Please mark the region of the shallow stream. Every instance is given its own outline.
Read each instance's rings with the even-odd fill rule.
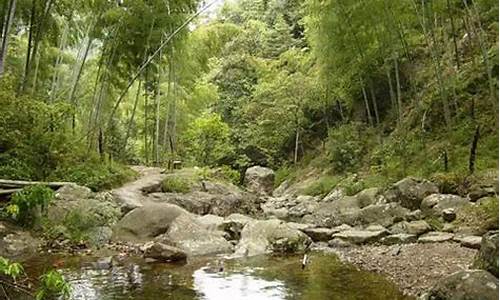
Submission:
[[[147,263],[141,258],[127,258],[120,261],[114,259],[112,263],[105,259],[78,256],[68,257],[45,256],[30,260],[25,264],[27,273],[34,277],[55,266],[62,272],[72,287],[72,300],[163,300],[167,299],[180,300],[189,299],[222,300],[274,300],[297,299],[311,300],[328,299],[412,299],[405,296],[390,282],[380,275],[358,270],[354,267],[340,261],[335,255],[312,253],[310,262],[304,270],[301,267],[301,256],[265,256],[243,259],[225,260],[222,273],[215,258],[201,258],[182,264]]]

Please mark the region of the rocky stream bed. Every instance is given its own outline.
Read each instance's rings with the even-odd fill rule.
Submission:
[[[193,180],[188,193],[164,193],[161,185],[167,177],[183,178],[192,176],[194,171],[189,169],[167,174],[158,168],[134,167],[142,175],[137,180],[111,192],[95,193],[84,187],[69,185],[59,189],[47,217],[53,232],[52,239],[46,240],[6,223],[0,224],[0,255],[25,260],[34,272],[50,264],[65,270],[68,277],[81,276],[87,259],[90,265],[103,264],[108,271],[132,266],[142,278],[142,288],[155,289],[155,283],[143,284],[153,276],[168,276],[157,270],[168,268],[172,277],[182,274],[183,281],[174,285],[187,291],[172,299],[217,299],[206,295],[214,291],[203,291],[209,280],[198,286],[191,281],[209,264],[215,273],[224,272],[225,276],[205,277],[216,280],[208,285],[229,284],[243,280],[265,285],[267,290],[288,291],[283,298],[262,295],[261,299],[342,299],[350,294],[356,299],[403,299],[410,296],[431,299],[498,299],[498,232],[456,225],[454,221],[460,209],[487,201],[497,201],[498,183],[478,186],[465,197],[439,193],[438,187],[430,181],[408,177],[386,189],[370,188],[348,197],[342,189],[334,189],[324,197],[304,196],[287,181],[273,191],[274,173],[270,169],[259,167],[249,168],[245,175],[245,189],[221,181],[204,179]],[[93,217],[94,222],[86,231],[87,241],[75,245],[65,238],[67,224],[63,222],[75,212]],[[268,268],[277,273],[296,269],[290,277],[247,274]],[[399,288],[388,288],[389,294],[384,294],[383,289],[371,288],[378,283],[383,286],[394,284]],[[302,274],[301,263],[304,253],[312,258]],[[352,287],[344,290],[338,280],[351,282]],[[254,257],[266,257],[271,261],[255,263]],[[57,261],[74,261],[65,269]],[[444,225],[438,228],[428,220],[437,220]],[[366,286],[356,286],[355,280],[366,281]],[[325,267],[327,261],[335,261],[335,266]],[[275,265],[270,256],[281,262]],[[228,276],[237,276],[226,282]],[[174,294],[165,292],[167,298]],[[364,293],[355,289],[366,289]]]

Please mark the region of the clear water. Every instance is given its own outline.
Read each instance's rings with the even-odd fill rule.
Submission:
[[[274,300],[297,299],[309,300],[332,299],[411,299],[402,294],[394,285],[379,275],[358,270],[351,265],[340,262],[337,256],[317,253],[311,255],[311,262],[304,271],[301,267],[301,256],[267,256],[234,260],[225,260],[224,271],[220,272],[218,267],[211,267],[206,265],[216,265],[216,259],[198,259],[185,264],[146,263],[140,258],[128,258],[109,266],[97,263],[98,259],[89,257],[40,257],[27,262],[27,272],[33,277],[56,265],[72,286],[72,300],[123,300],[127,299],[148,300],[181,300],[188,299],[221,300]]]

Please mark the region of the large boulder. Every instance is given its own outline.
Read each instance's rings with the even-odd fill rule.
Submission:
[[[26,231],[21,228],[5,223],[0,222],[0,255],[6,258],[15,259],[22,259],[30,257],[36,254],[38,250],[39,245],[41,244],[39,240]]]
[[[409,212],[406,208],[402,207],[397,203],[387,203],[383,204],[376,204],[367,206],[359,210],[350,212],[342,217],[340,221],[343,223],[353,226],[360,225],[377,224],[382,226],[387,227],[399,221],[403,220],[404,216]]]
[[[419,209],[422,201],[426,196],[440,192],[437,185],[429,181],[415,178],[408,177],[401,180],[393,185],[390,189],[386,191],[384,195],[388,202],[398,202],[402,206],[411,210]]]
[[[499,274],[499,263],[498,265],[499,257],[499,235],[498,231],[493,231],[485,234],[482,238],[480,249],[477,255],[475,260],[474,265],[477,268],[483,269],[488,271],[494,275],[498,278]]]
[[[363,190],[355,195],[358,203],[358,206],[361,208],[374,204],[380,204],[384,202],[385,200],[383,196],[381,194],[381,190],[378,188],[370,188]]]
[[[232,213],[245,213],[250,214],[256,212],[258,207],[257,198],[254,196],[248,193],[233,191],[235,192],[228,192],[227,189],[225,193],[218,194],[200,191],[193,191],[185,194],[179,193],[152,193],[147,198],[159,203],[167,203],[177,205],[192,213],[200,215],[211,214],[221,216],[226,216]]]
[[[229,240],[239,240],[241,237],[241,232],[247,223],[254,221],[255,220],[245,215],[237,214],[231,214],[230,216],[226,217],[223,221],[219,226],[218,229],[224,231],[228,236]]]
[[[155,237],[164,233],[169,229],[171,224],[176,218],[182,214],[188,214],[185,210],[175,205],[169,204],[152,204],[140,207],[133,210],[128,213],[115,225],[114,230],[113,239],[137,242],[145,242],[150,240]]]
[[[482,270],[464,270],[452,274],[438,282],[428,293],[427,299],[432,300],[494,300],[498,299],[499,288],[498,287],[498,279],[487,272]]]
[[[169,204],[149,204],[133,210],[127,214],[118,222],[114,228],[113,239],[118,241],[141,242],[145,242],[153,240],[180,248],[189,255],[203,255],[230,252],[232,249],[231,244],[223,238],[219,232],[207,229],[205,224],[201,224],[196,216],[175,205]]]
[[[73,228],[78,228],[78,233],[87,238],[92,245],[97,246],[101,246],[109,241],[109,227],[116,223],[122,215],[120,208],[111,193],[107,192],[95,193],[91,192],[90,189],[76,185],[66,185],[57,190],[54,198],[48,206],[45,221],[46,228],[55,229],[51,237],[64,240],[71,237]]]
[[[247,189],[258,194],[267,195],[271,195],[273,191],[274,183],[274,171],[268,168],[263,167],[259,166],[255,166],[247,169],[245,173],[244,183]]]
[[[470,202],[466,199],[456,195],[446,194],[433,194],[426,197],[422,200],[420,208],[425,215],[430,216],[439,217],[444,215],[448,215],[452,213],[465,206],[470,205]],[[449,216],[445,216],[446,219]]]
[[[305,251],[312,242],[308,236],[299,230],[295,229],[284,222],[280,220],[274,219],[275,220],[254,221],[247,224],[243,229],[241,233],[241,239],[236,248],[235,256],[252,256],[274,252],[281,253],[292,253]]]

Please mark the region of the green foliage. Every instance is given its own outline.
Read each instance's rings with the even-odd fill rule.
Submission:
[[[25,272],[21,264],[15,262],[11,262],[11,261],[5,258],[0,256],[0,275],[3,275],[8,277],[14,280],[14,281]]]
[[[319,196],[323,197],[325,196],[336,187],[339,182],[339,178],[336,176],[330,176],[326,175],[321,177],[305,188],[303,191],[304,194],[314,196]]]
[[[81,163],[73,165],[64,166],[54,171],[51,178],[72,182],[89,187],[90,188],[95,191],[100,191],[110,189],[119,186],[135,177],[136,173],[129,168],[118,163],[104,163],[97,160],[88,160]]]
[[[343,125],[338,128],[330,130],[327,142],[327,149],[329,157],[334,169],[339,172],[343,172],[353,170],[361,163],[363,148],[359,132],[359,128],[355,125]]]
[[[203,166],[213,166],[224,161],[227,158],[233,156],[233,148],[230,142],[229,129],[228,125],[224,123],[219,115],[215,114],[207,114],[195,120],[190,128],[186,133],[185,138],[187,146],[186,153],[195,163],[199,163]]]
[[[162,185],[162,191],[168,193],[187,193],[190,191],[192,183],[186,178],[179,176],[169,176],[163,180]]]
[[[280,185],[286,180],[290,180],[293,181],[296,170],[296,168],[292,166],[286,165],[284,165],[275,171],[274,189],[275,188],[276,188]]]
[[[25,226],[31,226],[35,224],[40,213],[43,214],[46,210],[50,202],[54,196],[53,190],[48,187],[41,185],[35,185],[24,188],[20,191],[13,194],[9,203],[6,209],[8,214],[17,222]]]
[[[35,298],[37,300],[61,299],[68,299],[70,296],[71,288],[68,282],[66,281],[61,273],[55,270],[52,270],[47,272],[40,277],[40,286],[37,291]]]

